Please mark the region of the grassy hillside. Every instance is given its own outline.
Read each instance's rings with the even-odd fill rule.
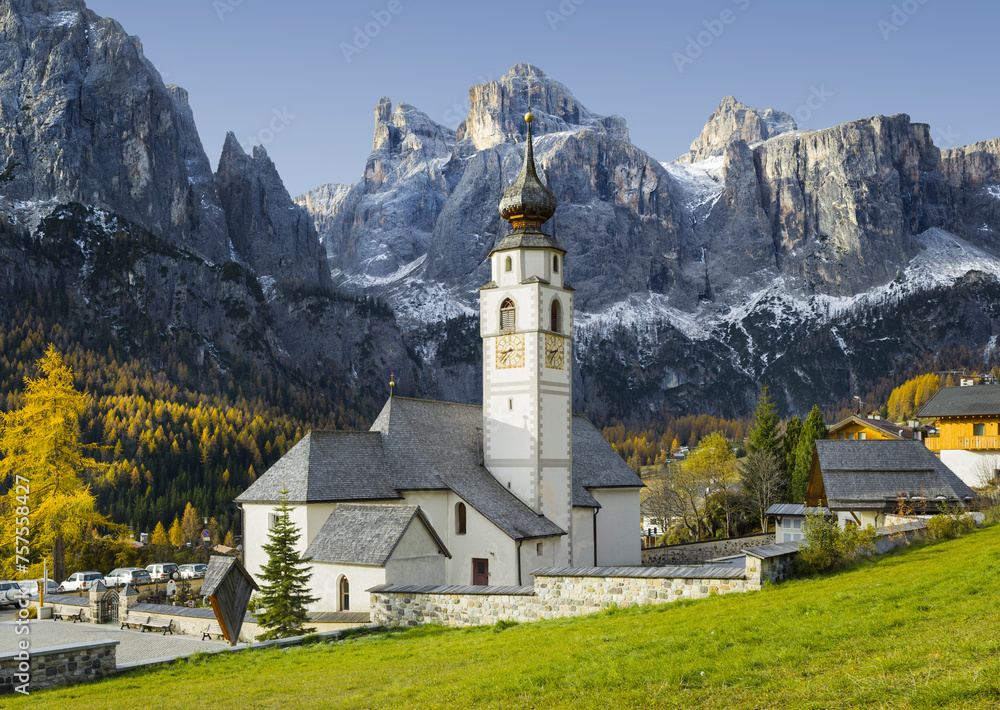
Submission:
[[[32,696],[10,707],[53,708],[110,706],[110,698],[155,698],[158,707],[279,708],[386,707],[607,708],[939,708],[1000,708],[1000,610],[995,586],[1000,573],[1000,525],[965,538],[911,548],[842,574],[781,584],[760,592],[511,627],[453,630],[426,628],[359,638],[338,644],[241,653],[178,663],[170,667]]]

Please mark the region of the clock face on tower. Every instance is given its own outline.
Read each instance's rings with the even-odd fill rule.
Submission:
[[[563,369],[565,360],[564,347],[564,342],[563,338],[554,335],[546,334],[545,339],[545,366],[552,369]]]
[[[507,334],[496,339],[496,363],[498,368],[514,368],[521,367],[524,363],[524,344],[523,337],[518,334]]]

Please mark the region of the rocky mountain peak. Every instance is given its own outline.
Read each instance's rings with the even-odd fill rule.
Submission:
[[[530,83],[532,113],[536,117],[531,131],[537,136],[552,133],[588,128],[621,140],[628,141],[628,130],[625,120],[618,116],[599,116],[583,106],[563,84],[548,77],[539,68],[520,62],[499,80],[473,86],[469,92],[470,114],[457,131],[457,141],[468,140],[476,151],[521,139],[526,131],[523,116],[528,111],[528,88]]]
[[[384,153],[393,156],[413,154],[420,159],[430,159],[449,155],[454,146],[455,138],[454,131],[433,121],[428,116],[411,105],[401,102],[393,110],[391,100],[387,97],[382,97],[375,108],[376,122],[372,149],[373,155]]]
[[[231,131],[226,138],[215,177],[226,218],[232,260],[247,264],[267,283],[281,282],[312,287],[329,283],[328,268],[312,223],[303,208],[293,202],[264,146],[254,146],[251,156],[247,154]]]
[[[723,155],[727,145],[734,140],[741,140],[751,146],[783,133],[796,130],[798,125],[790,114],[770,108],[760,110],[742,103],[730,95],[723,98],[717,109],[712,113],[698,138],[692,143],[689,153],[676,159],[676,164],[687,164]]]

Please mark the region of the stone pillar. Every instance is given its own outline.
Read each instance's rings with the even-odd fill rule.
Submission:
[[[104,593],[104,589],[99,591],[98,587],[104,588],[103,584],[92,586],[89,592],[89,621],[92,625],[101,623],[100,614],[100,600]]]
[[[119,593],[119,620],[124,621],[130,609],[138,603],[138,591],[130,585],[126,585]]]

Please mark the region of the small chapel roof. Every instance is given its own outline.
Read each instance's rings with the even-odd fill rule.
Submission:
[[[337,505],[307,549],[306,556],[317,562],[385,566],[405,533],[417,518],[422,523],[445,556],[450,558],[451,554],[432,526],[418,506],[363,504],[343,504]]]
[[[289,503],[400,500],[402,491],[425,490],[451,490],[515,540],[565,535],[559,526],[531,509],[501,483],[482,465],[482,407],[401,397],[391,397],[368,432],[311,432],[242,494],[236,500],[245,503],[280,501],[282,485],[289,491]],[[581,416],[573,416],[573,506],[600,507],[588,488],[637,488],[643,485],[638,476],[626,465],[589,420]]]

